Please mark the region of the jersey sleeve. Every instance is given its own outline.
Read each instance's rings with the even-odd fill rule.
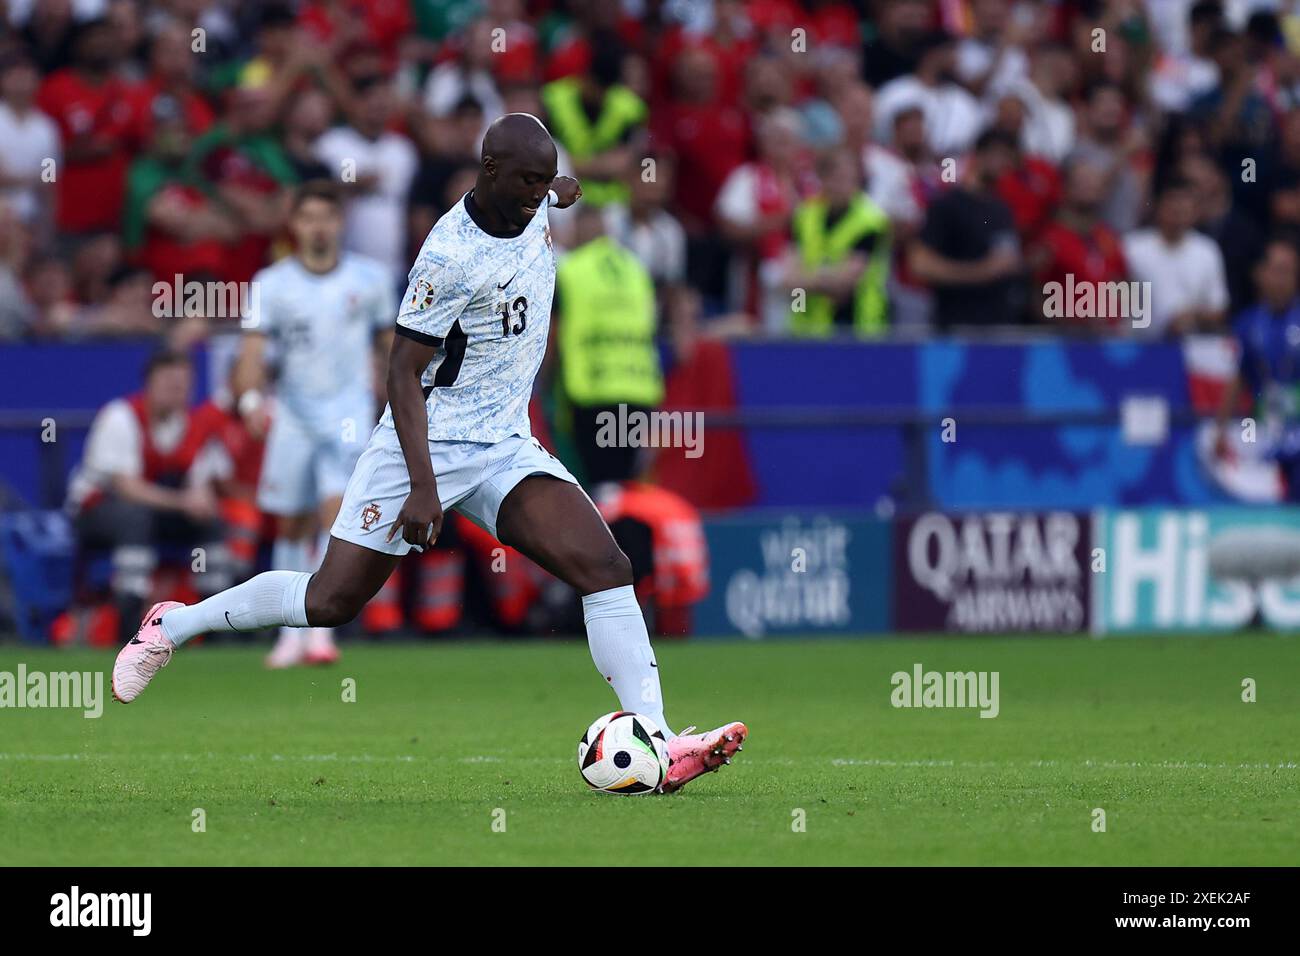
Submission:
[[[470,303],[474,290],[463,267],[444,253],[425,254],[412,273],[397,316],[397,333],[426,344],[438,346]]]

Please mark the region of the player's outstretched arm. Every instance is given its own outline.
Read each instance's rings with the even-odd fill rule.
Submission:
[[[411,490],[388,534],[389,541],[399,530],[405,542],[421,547],[431,544],[440,534],[443,517],[428,447],[428,423],[421,378],[437,349],[399,334],[393,337],[386,383],[395,426],[410,479]]]
[[[557,176],[552,183],[552,189],[556,194],[558,200],[554,203],[555,208],[562,209],[572,206],[582,195],[581,185],[576,179],[566,176]]]

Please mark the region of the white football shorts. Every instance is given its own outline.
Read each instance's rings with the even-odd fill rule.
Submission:
[[[496,537],[498,508],[508,494],[521,480],[532,475],[549,475],[578,485],[571,473],[534,438],[512,436],[494,444],[459,441],[429,441],[429,449],[441,505],[444,511],[456,510]],[[340,511],[330,535],[373,550],[402,556],[414,548],[397,533],[390,542],[386,539],[410,490],[409,475],[394,428],[381,424],[376,427],[349,480]]]

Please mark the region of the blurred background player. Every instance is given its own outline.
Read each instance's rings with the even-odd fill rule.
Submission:
[[[260,508],[279,517],[272,559],[273,569],[311,572],[317,567],[325,547],[316,543],[322,528],[331,527],[352,469],[376,420],[374,350],[387,351],[395,307],[390,270],[384,264],[341,249],[344,220],[339,196],[330,182],[314,181],[298,189],[288,225],[296,251],[257,274],[234,380],[240,411],[270,430],[258,494]],[[330,630],[284,628],[266,664],[278,668],[303,663],[330,663],[339,657]],[[278,370],[273,411],[265,401],[272,360]]]

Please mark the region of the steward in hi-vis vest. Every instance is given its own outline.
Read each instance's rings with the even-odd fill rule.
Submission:
[[[656,340],[655,292],[650,275],[635,256],[608,236],[600,236],[564,256],[557,269],[556,286],[558,317],[557,349],[565,394],[571,403],[584,406],[629,405],[654,406],[663,399],[663,386]]]
[[[626,144],[645,123],[648,113],[647,106],[639,96],[619,81],[621,61],[612,51],[597,50],[588,74],[563,78],[545,85],[540,92],[551,133],[567,152],[582,183],[584,203],[599,206],[628,200],[628,189],[623,180],[627,163],[624,157],[606,155]]]
[[[656,407],[663,400],[664,388],[656,336],[656,298],[651,275],[634,254],[603,233],[600,210],[589,207],[581,210],[577,225],[580,244],[565,256],[557,267],[553,314],[556,327],[556,353],[562,397],[572,411],[573,439],[589,484],[623,481],[635,475],[640,444],[621,430]]]
[[[793,216],[795,248],[786,275],[792,290],[790,331],[800,335],[827,336],[838,330],[851,330],[859,336],[878,336],[887,330],[888,304],[886,286],[889,273],[891,234],[888,217],[862,190],[858,162],[848,153],[834,153],[822,163],[823,192],[798,206]]]

